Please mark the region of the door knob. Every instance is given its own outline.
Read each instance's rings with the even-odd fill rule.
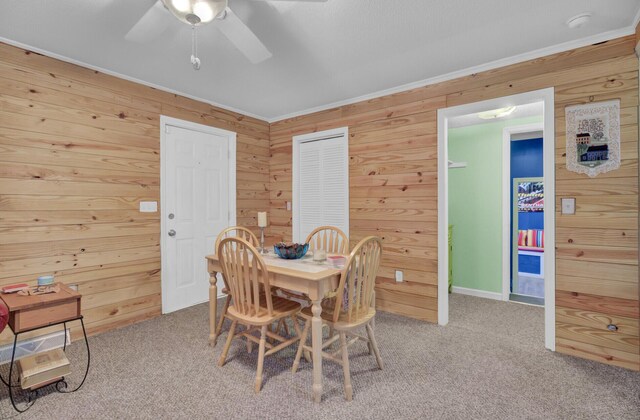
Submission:
[[[176,231],[172,229],[170,231],[169,229],[168,235],[172,237],[174,237],[176,235]]]

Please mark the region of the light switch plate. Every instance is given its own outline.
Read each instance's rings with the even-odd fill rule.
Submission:
[[[395,273],[395,278],[396,282],[403,282],[403,271],[399,270],[396,270]]]
[[[139,211],[142,212],[157,212],[157,201],[143,201],[139,202]]]
[[[291,203],[290,201],[286,201],[286,209],[287,211],[291,211],[292,209]]]
[[[575,198],[561,198],[561,214],[575,214]]]

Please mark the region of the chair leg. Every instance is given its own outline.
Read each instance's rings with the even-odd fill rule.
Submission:
[[[285,335],[285,336],[289,336],[290,334],[289,328],[285,318],[281,318],[278,322],[274,332],[279,334],[281,329],[282,329]]]
[[[219,359],[218,365],[222,367],[225,363],[227,355],[234,337],[235,331],[237,325],[237,321],[233,320],[229,331],[228,334],[225,346],[221,355]]]
[[[215,336],[213,342],[213,346],[217,345],[217,340],[221,332],[227,312],[228,308],[230,304],[231,296],[227,295],[223,309],[220,316],[220,320],[219,321],[215,331]]]
[[[372,355],[373,353],[373,344],[372,346],[371,341],[370,339],[367,343],[368,347],[369,355]],[[375,329],[375,317],[370,320],[370,323],[372,331]]]
[[[287,323],[285,318],[282,318],[283,328],[284,326],[284,332],[285,332],[287,337],[290,336],[290,331]]]
[[[262,384],[262,376],[266,342],[267,325],[261,326],[261,335],[259,347],[258,363],[255,384],[255,391],[256,393],[260,392]]]
[[[297,317],[295,314],[291,316],[291,317],[294,329],[295,332],[297,337],[300,338],[301,336],[301,330],[298,321]]]
[[[375,288],[375,286],[372,294],[372,298],[371,307],[375,309],[376,295]],[[373,354],[374,349],[370,339],[368,343],[367,343],[369,351],[369,355]],[[370,321],[370,323],[372,331],[375,330],[375,317],[373,317]]]
[[[298,348],[294,362],[292,368],[292,372],[294,373],[297,371],[302,353],[303,353],[303,349],[306,343],[308,334],[311,324],[310,320],[307,320],[301,335]]]
[[[332,328],[334,327],[329,327],[329,335],[327,336],[327,340],[331,340],[336,333],[336,331]],[[331,350],[331,348],[335,347],[336,343],[332,343],[329,347]]]
[[[350,372],[348,352],[347,346],[346,333],[344,332],[340,332],[340,338],[342,353],[343,370],[344,378],[344,383],[345,397],[347,401],[352,401],[352,388],[350,376]]]
[[[247,352],[250,353],[252,352],[252,348],[253,342],[247,338],[246,340],[246,344]],[[249,331],[252,327],[251,325],[247,325],[247,329],[245,330]]]
[[[383,362],[380,356],[379,350],[377,344],[372,326],[370,324],[366,324],[366,328],[369,340],[369,342],[372,348],[376,358],[377,362],[378,365],[381,370],[383,369]]]

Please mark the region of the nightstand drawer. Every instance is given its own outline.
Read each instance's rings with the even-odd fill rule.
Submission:
[[[14,332],[19,332],[53,324],[67,320],[74,319],[80,316],[80,299],[75,299],[64,302],[53,302],[49,304],[28,308],[10,313],[9,324]]]

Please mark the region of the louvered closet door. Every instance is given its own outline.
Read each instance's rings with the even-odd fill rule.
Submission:
[[[348,148],[346,137],[340,137],[309,141],[300,143],[298,151],[298,192],[297,196],[298,202],[297,220],[294,220],[294,224],[298,223],[297,228],[297,241],[303,241],[310,232],[318,226],[327,225],[336,226],[348,234],[349,220],[348,167]]]

